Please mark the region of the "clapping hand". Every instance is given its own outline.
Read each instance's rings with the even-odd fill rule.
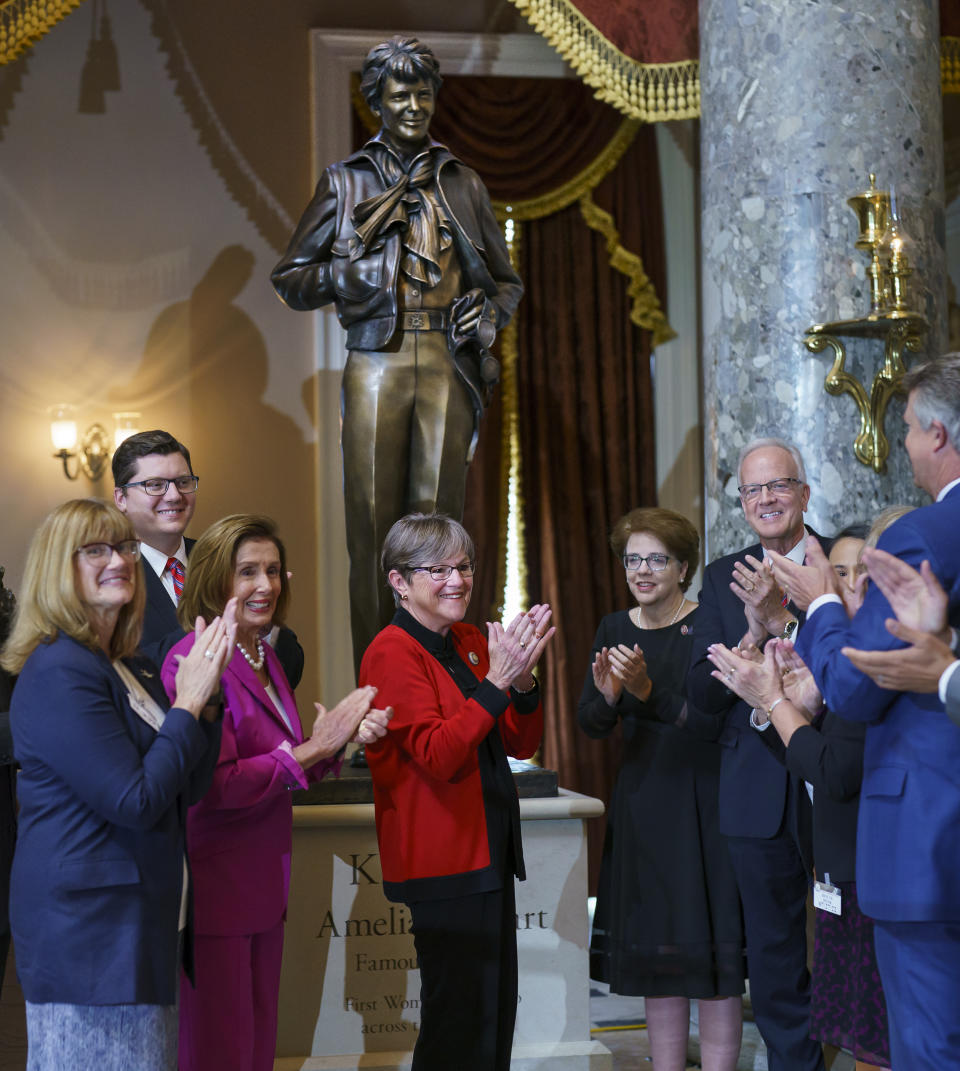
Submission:
[[[652,690],[652,682],[648,674],[643,651],[636,643],[632,648],[623,643],[608,650],[608,658],[613,676],[618,680],[624,689],[641,701],[647,701]]]
[[[957,658],[952,649],[932,633],[910,628],[895,619],[888,619],[885,624],[888,631],[910,646],[893,650],[866,651],[848,647],[841,648],[841,653],[847,657],[857,669],[869,677],[880,687],[888,690],[927,693],[937,692],[942,674]]]
[[[603,647],[596,655],[592,664],[592,673],[595,686],[609,706],[614,706],[618,702],[623,689],[622,682],[613,672],[609,656],[609,648]]]
[[[603,697],[609,707],[614,707],[624,690],[624,685],[613,671],[613,667],[610,662],[610,647],[601,647],[590,667],[594,674],[594,686]]]
[[[711,675],[722,682],[748,704],[756,708],[769,709],[775,699],[782,695],[780,674],[775,661],[774,644],[768,643],[761,661],[755,661],[721,644],[709,645],[706,656],[715,667]]]
[[[780,640],[773,643],[776,664],[781,676],[781,683],[786,696],[798,710],[805,712],[811,719],[819,712],[823,705],[822,696],[810,670],[790,642]]]
[[[217,692],[221,675],[233,652],[237,629],[237,598],[231,598],[227,603],[223,613],[207,625],[201,616],[196,619],[194,633],[194,643],[187,655],[176,654],[177,668],[175,681],[176,697],[174,705],[187,710],[197,719],[204,711],[213,695]],[[219,711],[211,709],[208,720],[216,717]]]
[[[922,562],[919,572],[907,563],[884,551],[874,548],[864,548],[863,557],[871,578],[887,599],[898,620],[887,619],[887,631],[910,646],[893,650],[867,651],[844,646],[842,652],[855,666],[881,687],[890,690],[924,693],[936,692],[943,672],[956,659],[950,647],[951,636],[947,623],[947,596],[926,560]]]
[[[781,632],[786,620],[791,616],[784,606],[784,592],[777,582],[770,562],[766,560],[761,561],[747,554],[744,562],[735,562],[730,589],[744,604],[748,627],[748,635],[754,643],[759,644],[767,635]]]
[[[518,614],[505,628],[500,622],[487,623],[490,666],[487,677],[497,688],[504,689],[511,685],[523,693],[532,689],[536,681],[532,672],[547,645],[557,630],[549,624],[552,614],[549,604],[537,604],[525,613]]]
[[[919,572],[907,563],[884,551],[874,548],[864,548],[862,558],[870,577],[885,596],[898,620],[909,628],[940,634],[940,640],[948,641],[947,613],[948,597],[926,559],[922,562]]]
[[[352,739],[353,742],[363,745],[371,744],[386,735],[389,727],[389,722],[394,714],[394,710],[390,705],[383,709],[371,707],[360,722],[357,731]]]
[[[805,545],[805,565],[799,565],[785,556],[773,551],[768,551],[775,578],[787,593],[790,601],[805,612],[814,600],[823,594],[832,593],[842,598],[836,573],[823,552],[818,541],[812,536],[808,536]]]
[[[333,708],[328,710],[320,703],[314,704],[317,713],[309,740],[310,754],[315,761],[335,755],[350,741],[356,737],[364,724],[383,725],[383,732],[386,732],[386,723],[392,715],[392,709],[389,715],[384,711],[374,711],[371,705],[377,694],[376,687],[369,685],[354,690],[345,697]],[[376,731],[374,739],[384,734]],[[374,717],[375,713],[384,717]]]

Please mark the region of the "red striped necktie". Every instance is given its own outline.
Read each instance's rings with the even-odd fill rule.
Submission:
[[[178,602],[182,596],[185,576],[185,572],[183,564],[175,557],[169,557],[167,564],[167,568],[172,577],[175,595]]]

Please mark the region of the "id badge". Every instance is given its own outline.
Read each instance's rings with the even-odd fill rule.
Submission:
[[[815,881],[813,889],[813,900],[815,908],[838,916],[842,914],[841,903],[841,889],[826,882]]]

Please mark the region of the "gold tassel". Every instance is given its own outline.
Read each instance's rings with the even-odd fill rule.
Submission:
[[[0,5],[0,65],[5,65],[16,59],[60,21],[83,2],[83,0],[4,0]]]
[[[595,91],[597,98],[609,103],[631,118],[647,122],[694,118],[700,115],[699,61],[695,59],[659,64],[645,64],[630,58],[613,45],[567,0],[511,0],[528,21]]]

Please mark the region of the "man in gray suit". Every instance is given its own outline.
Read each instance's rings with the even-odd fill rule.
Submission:
[[[954,650],[958,645],[958,636],[947,624],[948,597],[926,561],[919,572],[907,563],[882,550],[866,547],[862,555],[872,580],[881,589],[898,618],[886,621],[887,630],[910,646],[890,651],[866,651],[847,647],[842,651],[856,667],[885,689],[926,693],[938,692],[950,718],[960,726],[960,662]]]

